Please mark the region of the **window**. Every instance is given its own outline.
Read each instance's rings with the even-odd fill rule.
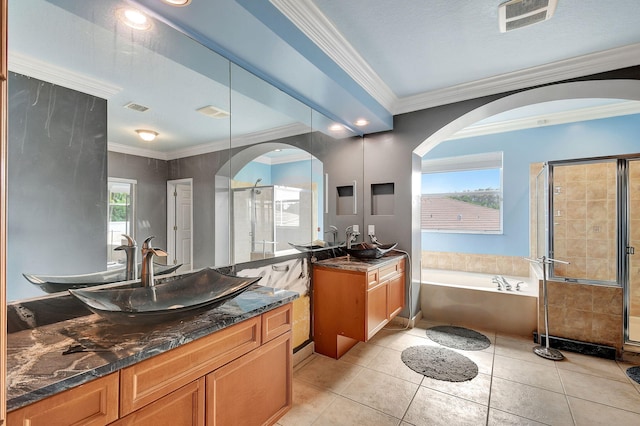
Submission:
[[[108,178],[108,213],[107,253],[108,265],[125,262],[125,253],[122,251],[115,251],[114,249],[122,244],[122,234],[126,234],[134,238],[134,200],[136,180],[113,178]]]
[[[430,160],[423,160],[422,171],[421,224],[422,231],[441,232],[484,233],[502,233],[502,153],[498,152]]]
[[[300,227],[300,197],[301,189],[281,186],[275,186],[275,218],[276,226],[287,227]]]

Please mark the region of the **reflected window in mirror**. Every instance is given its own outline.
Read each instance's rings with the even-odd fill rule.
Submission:
[[[108,180],[108,213],[107,222],[108,226],[107,231],[107,267],[116,266],[125,262],[125,252],[114,249],[123,244],[123,235],[125,234],[135,239],[134,231],[135,217],[135,196],[136,180],[109,177]]]

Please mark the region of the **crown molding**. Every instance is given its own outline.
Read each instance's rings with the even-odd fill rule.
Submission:
[[[122,91],[121,87],[102,80],[96,79],[69,69],[57,66],[15,51],[9,52],[8,62],[9,70],[20,74],[42,80],[57,85],[82,92],[99,98],[108,99]]]
[[[481,97],[550,83],[640,64],[640,43],[567,59],[522,70],[441,89],[403,98],[399,100],[392,112],[395,115]]]
[[[108,151],[159,159],[167,161],[182,158],[210,153],[230,149],[230,144],[229,139],[224,139],[182,149],[166,152],[135,147],[108,141]],[[264,131],[253,133],[232,138],[231,142],[233,148],[281,139],[309,133],[311,128],[303,124],[295,123]]]
[[[331,22],[311,0],[270,0],[271,4],[275,7],[341,68],[359,85],[387,110],[391,111],[398,101],[397,97],[394,93],[359,53],[336,28]]]
[[[640,114],[640,102],[636,101],[627,101],[619,103],[585,108],[548,114],[544,114],[518,119],[508,120],[500,122],[477,125],[470,126],[459,131],[446,140],[452,140],[520,130],[577,122],[634,114]]]

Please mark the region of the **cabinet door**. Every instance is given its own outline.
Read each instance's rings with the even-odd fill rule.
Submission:
[[[405,279],[404,274],[400,274],[388,281],[388,286],[389,302],[388,313],[389,319],[391,319],[401,312],[404,307],[405,297]]]
[[[291,406],[292,364],[291,332],[287,332],[248,354],[207,375],[206,384],[207,413],[206,420],[208,425],[224,426],[237,424],[250,425],[274,424]]]
[[[388,299],[387,288],[387,282],[383,282],[377,286],[367,291],[367,340],[374,336],[387,322],[388,319],[387,314],[387,303]]]
[[[205,426],[205,379],[201,378],[175,391],[153,403],[148,405],[143,408],[128,415],[111,426],[172,426],[176,425],[187,426]]]
[[[22,425],[27,426],[84,425],[104,425],[118,419],[118,372],[86,383],[9,413],[7,417],[7,424],[13,426]]]

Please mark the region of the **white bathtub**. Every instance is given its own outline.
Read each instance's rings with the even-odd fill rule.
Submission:
[[[424,269],[422,273],[422,281],[420,294],[422,315],[427,320],[488,330],[493,330],[503,333],[530,337],[537,326],[538,283],[536,278],[503,276],[513,287],[512,291],[499,291],[496,284],[491,281],[495,275],[444,270]],[[516,283],[523,281],[520,291],[516,291]]]

